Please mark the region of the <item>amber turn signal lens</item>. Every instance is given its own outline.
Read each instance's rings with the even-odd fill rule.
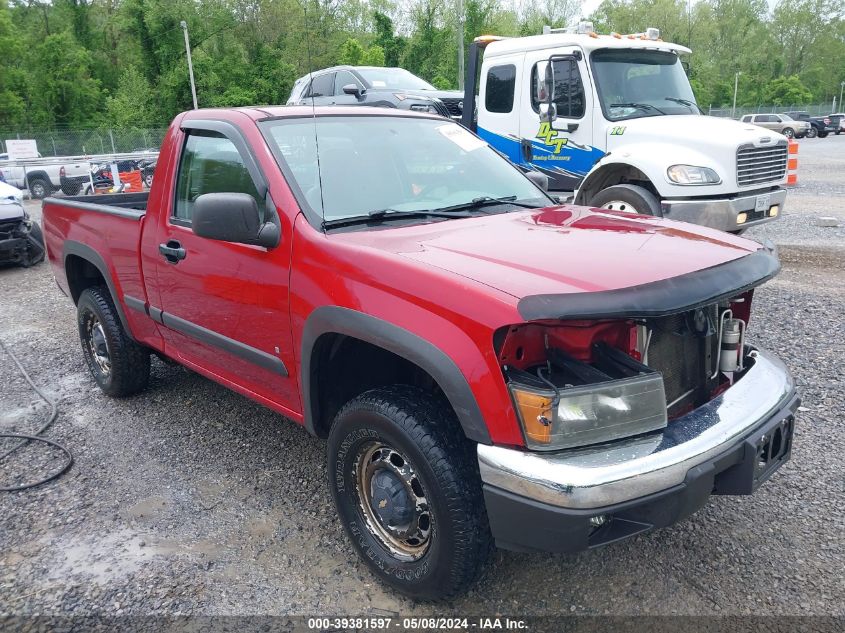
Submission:
[[[544,395],[518,390],[513,390],[513,396],[520,413],[524,429],[529,438],[535,442],[548,444],[551,438],[552,404],[552,398]]]

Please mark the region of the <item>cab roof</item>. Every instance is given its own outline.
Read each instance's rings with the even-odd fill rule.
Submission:
[[[617,36],[611,35],[597,35],[570,33],[551,33],[532,36],[513,38],[507,38],[490,42],[485,49],[484,57],[495,57],[522,52],[572,46],[578,46],[587,54],[598,49],[628,49],[670,51],[687,54],[692,53],[690,49],[678,44],[656,40],[633,38],[626,35]]]

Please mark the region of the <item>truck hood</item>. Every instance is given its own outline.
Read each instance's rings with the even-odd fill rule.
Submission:
[[[574,206],[558,206],[547,208],[395,228],[341,233],[332,237],[363,247],[382,250],[427,266],[436,267],[489,286],[519,299],[534,295],[597,292],[627,288],[688,274],[738,259],[760,249],[760,244],[722,232],[685,223]]]
[[[9,199],[0,200],[0,221],[5,221],[25,218],[24,208],[16,201]]]
[[[701,115],[668,115],[664,116],[650,116],[626,120],[607,125],[606,132],[609,151],[630,142],[647,142],[651,143],[664,141],[677,145],[679,137],[683,139],[685,146],[694,147],[700,150],[709,147],[735,147],[744,143],[761,144],[772,144],[787,139],[779,133],[750,124],[723,118]]]

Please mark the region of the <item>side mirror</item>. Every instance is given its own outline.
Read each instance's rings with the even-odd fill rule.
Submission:
[[[525,174],[528,179],[543,191],[548,191],[549,185],[549,178],[544,174],[538,171],[529,171]]]
[[[359,85],[352,83],[343,86],[343,90],[344,94],[353,95],[360,100],[363,96],[364,90],[363,91]]]
[[[557,117],[557,109],[555,103],[539,103],[539,113],[540,121],[545,122],[549,122],[554,121]]]
[[[215,240],[256,245],[271,248],[278,246],[280,239],[280,230],[278,225],[272,222],[261,222],[257,202],[251,195],[243,193],[210,193],[201,195],[195,200],[192,216],[192,230],[198,236]]]

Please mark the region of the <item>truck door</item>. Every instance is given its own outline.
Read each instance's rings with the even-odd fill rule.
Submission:
[[[290,329],[288,291],[290,246],[289,235],[275,248],[213,240],[198,236],[191,231],[192,209],[196,198],[203,194],[224,192],[247,193],[254,197],[264,218],[276,217],[263,175],[238,129],[230,123],[191,121],[182,125],[185,134],[176,171],[175,195],[160,218],[155,243],[158,249],[155,282],[161,306],[151,306],[151,315],[162,323],[168,354],[176,356],[188,365],[242,391],[249,391],[294,412],[301,411],[295,379],[288,377],[288,368],[293,367],[294,359]]]
[[[522,80],[522,74],[524,53],[485,58],[481,74],[478,101],[478,117],[477,134],[516,165],[523,165],[524,161],[519,134],[519,109],[517,96]]]
[[[584,177],[605,152],[594,146],[592,111],[594,106],[594,94],[585,59],[578,47],[565,47],[551,50],[530,51],[525,54],[522,89],[519,96],[519,131],[522,141],[524,167],[540,171],[550,177],[550,189],[562,191],[571,191],[577,188]],[[553,103],[557,118],[551,121],[541,121],[540,108],[546,101],[553,77]]]

